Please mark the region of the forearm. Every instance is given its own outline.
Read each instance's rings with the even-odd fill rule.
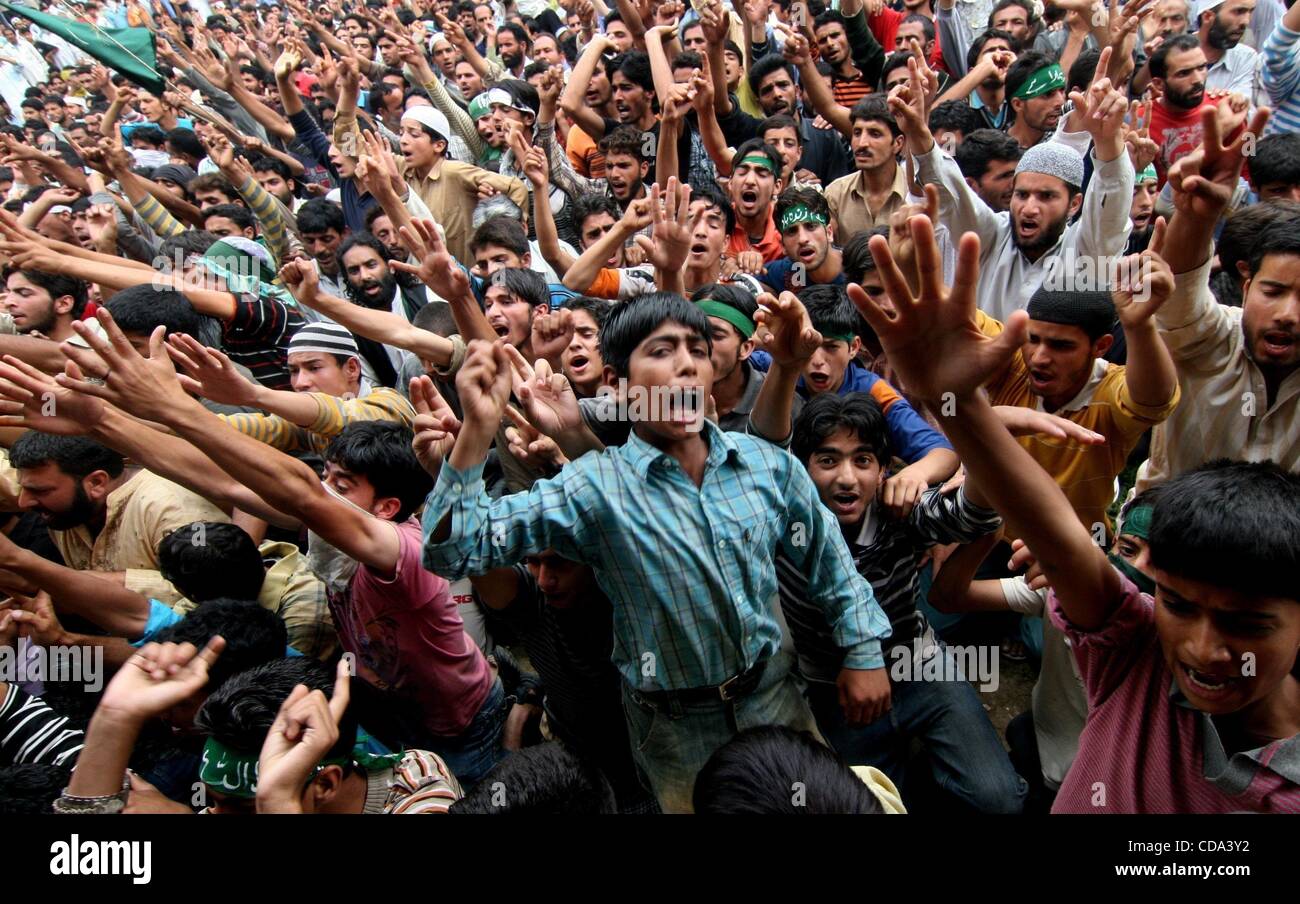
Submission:
[[[103,797],[115,795],[122,791],[125,773],[142,726],[134,720],[120,718],[105,712],[102,707],[95,712],[86,731],[85,743],[67,788],[67,794],[76,797]]]
[[[936,106],[948,100],[966,100],[984,79],[987,75],[982,69],[972,69],[954,84],[950,85],[934,102]]]
[[[1104,623],[1118,590],[1118,577],[1077,517],[1055,480],[1042,469],[1004,428],[982,393],[956,400],[956,415],[943,417],[944,430],[967,469],[968,474],[980,481],[995,509],[1003,516],[1011,533],[1033,539],[1033,548],[1042,569],[1052,586],[1069,590],[1061,595],[1061,603],[1071,621],[1084,630],[1094,629]]]
[[[1218,217],[1212,220],[1180,210],[1175,212],[1168,223],[1162,255],[1175,276],[1197,269],[1215,252],[1211,240]]]
[[[303,428],[309,427],[316,422],[321,413],[321,407],[311,393],[279,390],[271,389],[260,384],[254,384],[251,405]]]
[[[295,295],[301,303],[360,336],[380,343],[409,351],[422,359],[444,367],[451,361],[452,345],[449,340],[430,331],[414,328],[402,317],[387,311],[368,308],[325,294],[317,294],[307,299],[300,295]]]
[[[276,79],[277,86],[285,116],[289,117],[304,110],[301,97],[289,75],[281,76],[277,74]],[[290,133],[289,138],[293,138],[293,130],[290,125]],[[282,118],[276,115],[275,119],[279,120]],[[256,119],[257,113],[253,113]]]
[[[975,576],[984,561],[1001,540],[1001,533],[992,533],[961,546],[948,557],[933,578],[928,598],[930,605],[943,613],[956,613],[972,611],[1006,611],[1008,608],[998,580],[976,580]]]
[[[724,47],[710,44],[708,48],[710,75],[713,87],[713,105],[715,118],[729,114],[733,108],[730,98],[726,75]],[[747,55],[744,63],[747,72],[750,62]],[[747,46],[744,53],[748,54]]]
[[[1177,390],[1177,372],[1170,353],[1161,339],[1153,321],[1149,319],[1136,327],[1125,327],[1124,331],[1127,348],[1125,379],[1129,394],[1136,404],[1144,407],[1157,408],[1168,404]],[[1134,300],[1134,304],[1145,303]]]
[[[931,486],[946,480],[954,475],[961,463],[956,452],[950,449],[936,448],[931,450],[915,462],[908,465],[906,469],[925,481],[926,484]]]
[[[534,219],[538,243],[543,257],[562,279],[574,262],[574,258],[561,249],[558,233],[553,212],[544,186],[540,187],[534,185]]]
[[[598,112],[587,106],[585,102],[585,94],[604,46],[603,41],[596,41],[586,47],[572,71],[559,100],[559,107],[574,120],[591,137],[596,140],[603,136],[604,129],[603,122]]]
[[[673,75],[660,33],[657,33],[646,41],[646,50],[649,60],[655,91],[659,98],[668,97],[674,82]]]
[[[816,112],[823,116],[836,129],[848,137],[852,138],[852,127],[849,115],[849,110],[836,102],[831,87],[813,63],[809,62],[800,66],[801,83],[806,87],[810,99]]]
[[[794,397],[800,368],[790,367],[773,362],[761,387],[750,416],[750,432],[776,444],[784,446],[790,441],[792,434]]]
[[[682,122],[665,119],[661,121],[657,153],[655,163],[655,181],[662,191],[667,191],[668,180],[675,176],[681,181],[678,146],[678,142]]]
[[[620,221],[587,249],[572,263],[568,270],[562,277],[565,287],[579,293],[585,293],[591,286],[604,265],[627,241],[633,233]]]
[[[59,615],[70,613],[94,623],[110,634],[129,639],[139,637],[148,621],[149,600],[118,582],[103,580],[90,572],[76,570],[55,563],[29,551],[15,548],[0,565],[49,593]]]

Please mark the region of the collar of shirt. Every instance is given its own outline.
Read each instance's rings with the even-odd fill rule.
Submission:
[[[98,542],[111,536],[121,511],[125,507],[142,483],[138,478],[145,472],[137,470],[135,474],[131,475],[127,480],[109,493],[105,501],[105,510],[104,523],[98,533],[93,535],[88,526],[83,524],[65,531],[65,535],[76,535],[89,550],[93,550]]]
[[[1224,747],[1217,728],[1210,715],[1194,707],[1183,694],[1176,680],[1170,679],[1169,699],[1172,704],[1192,712],[1199,718],[1202,735],[1202,770],[1206,780],[1228,794],[1236,795],[1244,792],[1260,768],[1267,768],[1295,784],[1300,784],[1300,736],[1276,740],[1258,748],[1229,755]]]
[[[1081,410],[1090,404],[1097,389],[1109,371],[1110,363],[1101,357],[1094,360],[1092,373],[1084,386],[1077,395],[1058,410],[1062,412],[1069,412]],[[1035,397],[1035,403],[1037,410],[1046,412],[1041,397]]]
[[[784,256],[784,247],[781,240],[781,235],[774,222],[773,212],[770,208],[764,233],[759,243],[754,243],[743,226],[737,223],[732,234],[732,246],[745,250],[752,248],[763,254],[765,261],[769,261],[768,254],[779,250],[777,257]]]
[[[627,442],[618,449],[618,453],[636,472],[643,479],[648,478],[651,467],[657,464],[662,468],[675,466],[675,460],[667,453],[655,447],[643,439],[633,430],[629,435]],[[702,434],[709,447],[705,471],[715,469],[728,459],[734,462],[741,462],[738,446],[734,439],[710,420],[706,418],[703,423]]]
[[[764,376],[755,369],[748,360],[741,362],[745,377],[745,382],[741,397],[730,413],[730,416],[743,416],[747,418],[752,412],[762,387]]]
[[[896,196],[906,204],[908,197],[908,188],[905,170],[905,166],[900,165],[895,161],[895,176],[890,191],[891,197]],[[850,193],[862,199],[865,204],[869,198],[869,193],[865,171],[858,171],[857,176],[851,184]]]

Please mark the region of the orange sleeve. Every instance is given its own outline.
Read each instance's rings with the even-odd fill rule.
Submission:
[[[869,391],[870,395],[877,401],[881,408],[883,413],[888,413],[890,407],[902,397],[882,378],[872,385]]]
[[[616,269],[602,268],[598,273],[592,283],[583,294],[594,297],[615,300],[619,299],[619,291],[621,280],[620,274]]]

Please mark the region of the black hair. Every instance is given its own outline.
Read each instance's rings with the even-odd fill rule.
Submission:
[[[210,217],[218,217],[231,220],[241,230],[251,228],[257,229],[257,220],[254,214],[246,207],[239,204],[229,203],[209,206],[201,211],[202,218],[205,223]]]
[[[883,467],[887,467],[892,456],[889,426],[882,408],[868,392],[852,392],[844,395],[821,393],[811,398],[803,407],[793,426],[791,453],[806,466],[812,454],[834,433],[847,428],[876,457]]]
[[[1300,185],[1300,134],[1283,132],[1278,132],[1260,139],[1255,147],[1255,154],[1249,161],[1250,178],[1255,188],[1281,183],[1290,186]]]
[[[366,210],[364,221],[365,232],[373,232],[373,225],[375,221],[381,217],[387,216],[387,212],[379,205],[375,205]]]
[[[166,133],[166,143],[182,155],[196,159],[201,161],[208,153],[195,133],[190,129],[182,127],[177,127]]]
[[[1292,474],[1274,462],[1236,462],[1220,459],[1169,480],[1153,511],[1149,541],[1151,565],[1178,577],[1231,589],[1252,596],[1300,599],[1295,575],[1300,574],[1300,475]]]
[[[822,192],[810,187],[802,186],[785,188],[777,198],[774,207],[774,220],[778,225],[778,230],[782,232],[779,225],[785,213],[791,208],[798,205],[804,205],[813,213],[822,216],[828,225],[833,219],[829,204]]]
[[[433,487],[433,480],[420,464],[412,449],[413,434],[410,428],[398,423],[382,421],[363,421],[350,424],[331,441],[324,454],[325,461],[336,464],[355,474],[366,478],[374,488],[376,498],[398,498],[400,507],[393,521],[400,524],[419,508]]]
[[[632,354],[638,346],[665,322],[671,321],[682,325],[703,339],[712,351],[711,330],[706,317],[698,307],[674,292],[657,291],[618,304],[607,319],[600,333],[600,352],[604,364],[613,368],[617,377],[627,378]]]
[[[994,161],[1015,162],[1024,154],[1018,142],[1005,132],[997,129],[981,128],[967,134],[956,150],[954,158],[964,177],[978,179],[984,176]]]
[[[550,292],[542,275],[532,269],[520,267],[507,267],[495,271],[486,281],[491,285],[498,285],[506,289],[511,294],[517,296],[532,308],[550,304]]]
[[[46,463],[53,463],[63,474],[80,479],[94,472],[102,470],[114,479],[124,473],[125,459],[120,453],[88,437],[56,435],[28,429],[14,441],[9,454],[11,465],[17,469],[29,469],[39,467]]]
[[[781,56],[774,54],[769,54],[753,62],[747,75],[748,84],[755,97],[760,96],[760,87],[764,80],[773,73],[783,69],[789,77],[792,83],[796,82],[795,68]]]
[[[1037,24],[1039,20],[1037,16],[1031,0],[999,0],[990,13],[990,23],[994,14],[1012,6],[1017,6],[1025,10],[1026,14],[1027,24],[1031,29]]]
[[[923,44],[935,40],[936,34],[935,21],[921,14],[912,13],[907,15],[899,24],[904,25],[918,22],[922,24],[924,39]]]
[[[843,285],[819,284],[806,287],[799,294],[800,299],[806,307],[812,327],[824,336],[837,335],[855,335],[858,331],[858,315],[851,302]]]
[[[603,329],[604,324],[614,306],[610,300],[588,296],[579,296],[566,302],[565,309],[576,312],[581,311],[588,313],[597,324],[598,331]]]
[[[1020,48],[1019,42],[1014,35],[1002,30],[990,28],[975,37],[968,50],[967,57],[967,69],[974,68],[986,44],[992,39],[1001,39],[1007,42],[1012,53],[1018,53]]]
[[[730,199],[715,181],[702,181],[692,194],[691,199],[692,204],[698,201],[703,201],[716,208],[723,214],[727,235],[731,234],[735,227],[735,213]]]
[[[979,113],[965,100],[948,100],[939,104],[930,112],[928,126],[933,133],[942,130],[953,130],[961,132],[963,140],[973,132],[983,128],[983,120]]]
[[[1270,254],[1300,255],[1300,218],[1287,218],[1264,227],[1251,249],[1248,258],[1249,270],[1252,276],[1257,275],[1265,258]]]
[[[71,296],[73,303],[68,315],[74,320],[82,318],[88,301],[89,284],[77,278],[61,274],[29,269],[4,268],[3,275],[6,282],[11,275],[18,273],[30,282],[48,292],[52,301],[64,296]]]
[[[902,68],[907,69],[908,62],[913,56],[910,50],[892,52],[886,59],[882,67],[879,78],[879,84],[882,90],[886,83],[890,74],[896,69]]]
[[[1036,72],[1044,67],[1052,64],[1055,60],[1045,54],[1034,50],[1028,50],[1018,56],[1008,69],[1005,79],[1005,87],[1006,97],[1011,98],[1020,87]],[[1017,0],[1003,0],[1008,4],[1023,5]]]
[[[888,239],[889,231],[888,225],[883,225],[869,230],[861,230],[853,234],[843,245],[841,250],[842,266],[846,281],[850,283],[860,283],[865,273],[875,271],[877,267],[869,249],[870,238],[875,235],[880,235]]]
[[[127,288],[115,293],[103,303],[123,333],[149,337],[158,325],[165,326],[167,336],[184,333],[200,339],[213,337],[214,319],[198,312],[181,292],[170,288],[154,288],[147,283]]]
[[[608,213],[616,222],[622,217],[622,211],[617,202],[613,197],[602,192],[587,192],[569,197],[568,209],[571,220],[577,230],[581,234],[586,218],[599,213]]]
[[[345,255],[354,247],[361,246],[372,250],[387,264],[391,257],[391,253],[386,245],[371,233],[367,232],[348,233],[340,244],[336,252],[336,262],[340,271],[346,274],[346,268],[344,262]]]
[[[313,234],[320,233],[333,229],[341,235],[347,231],[347,223],[342,207],[338,204],[323,198],[315,198],[300,206],[296,214],[300,234]]]
[[[278,657],[240,671],[210,694],[195,719],[195,727],[224,745],[246,755],[259,753],[282,705],[297,685],[304,685],[311,691],[321,691],[327,699],[333,696],[335,675],[332,669],[312,657],[283,657],[283,648]],[[356,742],[356,720],[350,706],[340,720],[338,738],[322,759],[350,756]]]
[[[153,640],[160,643],[190,643],[200,650],[215,636],[221,635],[226,644],[219,658],[210,667],[207,687],[214,690],[234,675],[272,660],[284,657],[288,641],[287,630],[279,615],[251,600],[238,600],[221,597],[202,602],[183,619],[160,632]]]
[[[1166,78],[1168,74],[1167,59],[1170,53],[1183,52],[1199,48],[1199,39],[1195,33],[1185,33],[1172,36],[1163,41],[1148,60],[1149,71],[1152,78]]]
[[[603,136],[598,143],[598,148],[603,156],[608,156],[614,154],[627,155],[633,157],[640,162],[646,162],[646,143],[640,130],[628,123],[620,126]]]
[[[885,811],[876,796],[832,750],[815,740],[809,732],[799,732],[784,726],[769,725],[746,729],[714,752],[696,777],[693,795],[694,811],[699,814],[794,814],[809,815],[834,814],[880,814]]]
[[[176,528],[160,541],[157,553],[160,573],[189,599],[196,602],[223,597],[236,599],[257,600],[265,578],[265,567],[257,545],[245,530],[232,523],[198,521]]]
[[[525,28],[512,22],[506,22],[497,27],[497,36],[502,32],[509,32],[523,45],[526,50],[531,48],[532,40]]]
[[[1242,261],[1249,262],[1251,252],[1258,242],[1264,230],[1276,223],[1286,223],[1292,231],[1300,231],[1300,202],[1287,199],[1273,199],[1239,208],[1228,216],[1223,226],[1216,248],[1221,270],[1229,274],[1234,285],[1239,287],[1242,279],[1237,263]],[[1240,306],[1241,300],[1238,293],[1235,306]]]
[[[772,164],[772,171],[776,179],[780,180],[784,165],[784,160],[779,151],[760,136],[746,140],[737,147],[732,158],[732,167],[738,166],[745,157],[752,153],[757,153],[767,156]]]
[[[652,73],[649,58],[645,52],[633,50],[623,54],[610,63],[609,70],[611,77],[616,72],[622,73],[627,80],[640,87],[653,98],[655,92]]]
[[[697,303],[708,300],[717,302],[737,310],[748,320],[752,321],[758,307],[755,297],[750,291],[741,285],[726,283],[710,283],[698,287],[691,295],[692,302]],[[727,323],[729,327],[739,335],[742,341],[747,339],[734,325]]]
[[[558,742],[552,741],[515,752],[496,765],[473,790],[451,805],[449,812],[461,815],[524,814],[533,816],[611,814],[618,812],[615,797],[609,782],[597,767]]]
[[[804,140],[798,125],[789,114],[779,113],[768,117],[761,121],[756,131],[756,136],[763,139],[768,131],[774,129],[793,129],[796,140],[801,149],[804,145]]]
[[[1091,84],[1100,60],[1100,50],[1085,50],[1078,55],[1067,74],[1067,90],[1084,90]]]
[[[413,327],[431,332],[446,338],[459,332],[450,305],[444,301],[432,301],[420,308],[416,313],[411,322]]]
[[[493,216],[486,220],[475,229],[470,242],[470,252],[475,255],[479,249],[492,245],[508,249],[521,258],[530,252],[530,248],[527,233],[520,221],[504,216]]]
[[[46,763],[13,763],[0,767],[0,815],[8,816],[27,815],[46,815],[51,813],[54,802],[60,798],[71,777],[72,766]]]
[[[838,11],[828,9],[815,17],[813,25],[814,35],[816,30],[829,25],[836,24],[846,28],[846,20]]]
[[[256,157],[249,161],[249,168],[255,172],[274,172],[286,181],[291,181],[295,178],[288,166],[284,161],[272,156],[263,155]]]
[[[886,96],[881,93],[876,93],[865,96],[852,107],[849,116],[851,125],[859,120],[876,121],[886,124],[895,138],[902,134],[900,129],[893,115],[889,110]]]
[[[128,142],[133,148],[138,144],[156,148],[162,147],[168,138],[162,129],[154,125],[146,125],[133,130],[128,137]]]
[[[219,240],[218,236],[205,230],[189,229],[165,239],[159,244],[158,255],[168,261],[174,261],[178,251],[182,259],[195,255],[202,255],[214,244]]]
[[[219,172],[210,172],[197,175],[189,184],[187,188],[192,195],[197,195],[199,191],[213,190],[221,192],[231,199],[230,203],[239,204],[246,207],[241,197],[227,178]]]
[[[702,60],[699,54],[693,51],[683,51],[675,56],[671,62],[670,67],[671,70],[684,69],[700,69],[703,65]]]
[[[534,60],[525,66],[521,74],[524,80],[526,80],[534,76],[548,72],[550,68],[550,64],[539,60]]]

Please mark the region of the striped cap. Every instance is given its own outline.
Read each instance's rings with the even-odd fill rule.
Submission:
[[[292,337],[287,350],[289,354],[308,352],[317,352],[360,358],[358,346],[352,334],[343,326],[328,322],[314,322],[301,327]]]

